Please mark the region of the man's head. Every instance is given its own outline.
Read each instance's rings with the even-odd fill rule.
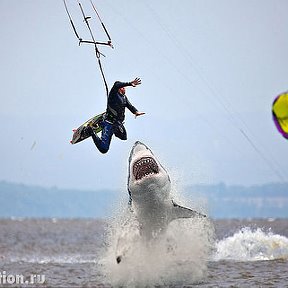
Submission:
[[[118,91],[120,94],[125,95],[125,90],[126,92],[125,87],[121,87],[123,88],[119,88]]]

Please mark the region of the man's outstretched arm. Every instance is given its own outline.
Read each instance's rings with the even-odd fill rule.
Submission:
[[[137,77],[133,80],[129,82],[124,82],[116,81],[113,86],[111,90],[114,90],[119,91],[117,90],[123,87],[130,86],[136,87],[136,86],[141,84],[141,79]]]

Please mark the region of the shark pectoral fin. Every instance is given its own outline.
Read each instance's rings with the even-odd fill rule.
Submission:
[[[172,211],[173,211],[172,220],[174,219],[181,218],[194,218],[192,217],[206,218],[207,216],[201,213],[179,205],[172,201],[173,206]]]

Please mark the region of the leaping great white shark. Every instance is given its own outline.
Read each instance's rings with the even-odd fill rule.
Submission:
[[[128,177],[128,181],[127,185],[130,198],[131,209],[139,223],[140,233],[142,237],[147,240],[153,239],[160,233],[164,232],[170,222],[176,219],[181,218],[201,217],[205,218],[206,215],[188,208],[180,206],[173,201],[171,193],[171,183],[170,178],[167,172],[163,167],[150,149],[144,144],[137,140],[132,148],[129,159]],[[121,263],[122,255],[116,255],[117,263]]]

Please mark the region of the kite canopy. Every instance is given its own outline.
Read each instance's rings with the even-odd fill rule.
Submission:
[[[288,138],[288,91],[284,93],[283,93],[276,97],[276,98],[273,103],[272,108],[273,119],[278,130],[287,140]]]

